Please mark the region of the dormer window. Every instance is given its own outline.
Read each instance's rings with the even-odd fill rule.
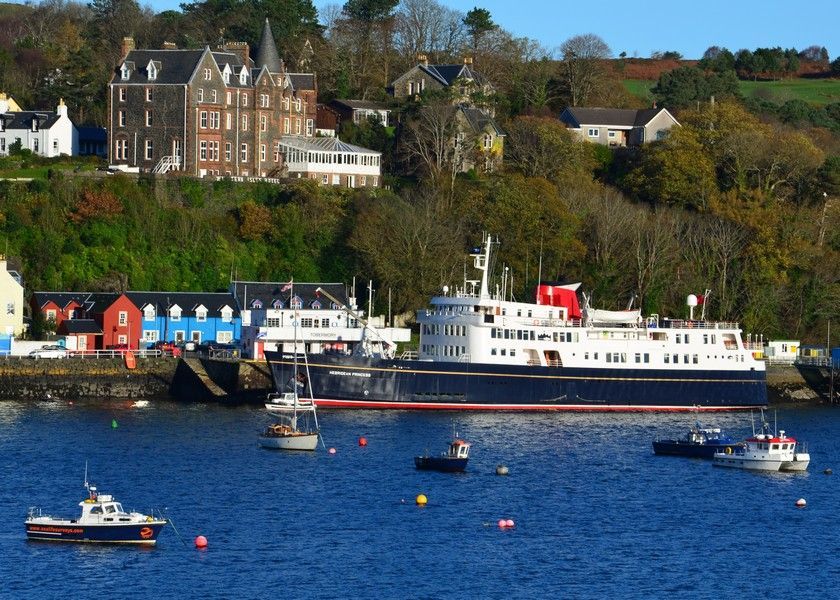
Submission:
[[[272,304],[272,308],[276,309],[280,309],[284,308],[283,300],[275,299]]]
[[[248,78],[247,69],[243,67],[242,71],[241,69],[239,80],[240,78],[240,84],[245,85],[247,85],[248,82]]]
[[[207,318],[207,310],[204,306],[196,308],[196,322],[206,322]]]
[[[226,306],[221,311],[221,316],[222,322],[226,323],[230,323],[232,320],[232,309]]]
[[[223,76],[223,80],[225,84],[229,84],[230,80],[231,70],[229,65],[225,65],[224,69],[222,73]]]
[[[181,320],[182,311],[179,306],[176,305],[169,308],[169,316],[171,321],[176,322]]]
[[[290,308],[293,309],[301,309],[303,305],[302,300],[299,296],[294,296],[291,300],[290,304]]]
[[[123,81],[127,81],[130,77],[131,72],[127,64],[125,63],[124,63],[121,68],[121,78]]]
[[[154,61],[150,61],[147,67],[147,73],[149,81],[156,80],[158,72],[158,69]]]
[[[312,309],[319,310],[322,308],[322,303],[318,300],[314,300],[311,304],[310,306]]]
[[[252,301],[251,306],[252,309],[262,309],[263,305],[262,301],[256,299]]]
[[[150,304],[145,307],[144,312],[144,320],[154,320],[156,316],[156,312],[154,306]]]

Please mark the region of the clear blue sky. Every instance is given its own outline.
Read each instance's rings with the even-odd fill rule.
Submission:
[[[825,46],[833,61],[840,53],[840,0],[809,0],[802,2],[787,0],[718,0],[662,2],[615,0],[604,0],[598,2],[550,0],[438,0],[445,5],[465,13],[476,6],[489,10],[494,21],[516,36],[535,39],[551,50],[571,36],[586,33],[595,33],[604,39],[616,55],[623,51],[630,56],[649,57],[653,51],[677,50],[687,58],[699,58],[708,46],[717,45],[732,50],[779,46],[801,50],[814,44]],[[157,11],[179,8],[180,0],[140,0],[141,4],[148,4]],[[317,8],[332,4],[342,5],[344,0],[312,0]]]

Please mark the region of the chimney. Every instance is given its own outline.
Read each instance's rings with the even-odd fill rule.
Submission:
[[[249,52],[250,51],[249,44],[245,42],[228,42],[221,45],[223,50],[237,55],[246,67],[251,67]]]
[[[164,41],[162,45],[162,49],[167,50],[173,50],[177,49],[177,47],[176,43],[167,41]]]
[[[121,50],[123,60],[127,56],[129,52],[135,49],[135,40],[131,37],[124,37],[122,41]]]
[[[61,98],[58,105],[56,110],[56,114],[61,117],[67,117],[68,115],[67,111],[67,107],[63,100],[63,98]]]
[[[0,114],[4,114],[9,111],[9,104],[8,99],[6,93],[0,93]]]
[[[473,58],[468,56],[466,57],[464,57],[464,64],[467,65],[471,66],[473,63]]]
[[[426,67],[428,67],[428,59],[427,55],[423,54],[419,54],[417,57],[419,63]]]

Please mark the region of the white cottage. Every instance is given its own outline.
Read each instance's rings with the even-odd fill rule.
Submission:
[[[20,143],[22,149],[29,149],[35,154],[46,157],[53,157],[78,154],[78,132],[68,116],[67,107],[61,99],[55,111],[14,111],[7,98],[0,96],[0,156],[8,155],[11,147],[16,143]]]

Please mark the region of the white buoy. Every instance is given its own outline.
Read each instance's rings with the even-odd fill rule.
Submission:
[[[496,474],[500,476],[505,476],[509,474],[509,470],[508,467],[502,464],[498,464],[496,468]]]
[[[806,506],[806,500],[803,498],[801,498],[796,501],[796,506],[801,508]]]

